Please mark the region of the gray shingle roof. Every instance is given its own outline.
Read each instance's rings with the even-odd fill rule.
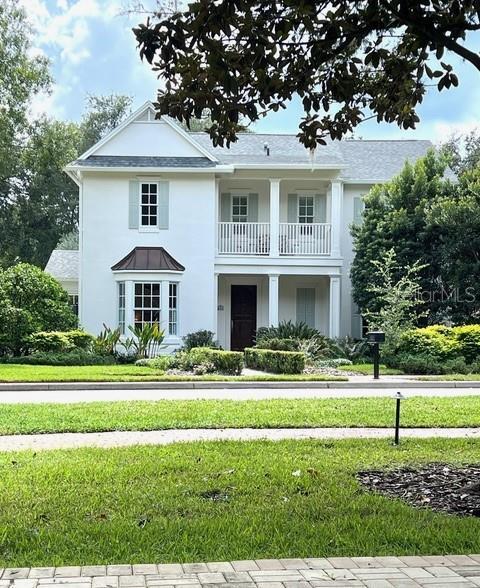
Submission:
[[[56,249],[52,251],[44,271],[59,280],[78,280],[79,272],[79,254],[78,250],[64,250]]]
[[[327,145],[318,147],[315,151],[313,162],[318,164],[345,166],[339,177],[350,180],[388,180],[401,170],[406,160],[413,162],[425,154],[432,145],[430,141],[422,140],[346,140],[342,141],[328,141]],[[299,163],[308,164],[312,162],[310,152],[303,147],[295,135],[240,133],[238,141],[228,148],[213,147],[207,133],[190,133],[197,142],[212,153],[221,163],[230,164],[235,163],[266,164]],[[264,148],[265,144],[269,145],[270,155],[267,155]]]
[[[190,133],[194,140],[214,155],[221,163],[232,164],[230,163],[275,164],[290,163],[311,164],[310,152],[303,147],[295,135],[281,134],[271,134],[239,133],[237,142],[231,144],[229,148],[213,147],[209,135],[201,132]],[[342,165],[342,155],[339,147],[339,143],[330,141],[327,145],[318,147],[315,154],[315,163]],[[265,144],[269,145],[270,155],[266,155]]]
[[[347,140],[340,142],[340,147],[346,167],[342,172],[341,177],[345,179],[364,180],[388,180],[400,172],[407,160],[413,163],[419,158],[425,155],[428,149],[432,148],[432,142],[424,140]]]
[[[83,160],[76,160],[73,165],[85,166],[104,167],[155,167],[182,168],[187,167],[206,168],[215,166],[215,162],[210,161],[207,157],[180,157],[128,156],[92,155]]]

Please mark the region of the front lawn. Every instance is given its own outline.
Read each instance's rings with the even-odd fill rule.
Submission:
[[[343,371],[352,372],[356,373],[360,375],[373,375],[373,364],[368,364],[360,364],[346,365],[338,366],[338,370],[339,369]],[[382,364],[380,364],[380,375],[401,375],[405,373],[400,370],[392,368],[389,368]]]
[[[0,454],[1,483],[0,502],[0,566],[52,566],[103,563],[121,563],[218,561],[261,558],[464,553],[480,553],[480,522],[479,518],[442,515],[426,509],[415,509],[398,500],[393,500],[364,491],[355,478],[357,470],[436,461],[454,463],[479,461],[480,440],[465,440],[407,440],[398,449],[381,440],[192,443],[160,447],[136,447],[106,450],[88,449]]]
[[[389,398],[352,398],[348,399],[283,399],[248,401],[217,400],[104,402],[69,404],[20,404],[0,405],[0,435],[63,432],[90,432],[124,430],[149,430],[181,428],[269,428],[320,427],[391,427],[394,420],[395,403]],[[413,397],[403,402],[401,424],[405,427],[480,427],[480,396],[454,397],[442,397],[433,398]]]
[[[166,375],[162,372],[151,368],[132,365],[67,366],[43,366],[15,364],[0,364],[0,382],[32,382],[113,381],[124,382],[147,381],[172,382],[185,381],[347,381],[348,378],[320,374],[280,375],[238,376],[206,375],[202,376],[184,376]]]

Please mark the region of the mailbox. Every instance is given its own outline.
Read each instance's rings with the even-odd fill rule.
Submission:
[[[385,341],[385,333],[381,331],[372,331],[367,333],[367,339],[369,343],[384,343]]]

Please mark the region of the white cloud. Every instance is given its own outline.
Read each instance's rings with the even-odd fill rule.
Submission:
[[[459,135],[465,135],[470,133],[473,131],[478,131],[480,127],[480,120],[472,118],[468,120],[459,122],[452,122],[438,121],[433,123],[433,141],[444,142],[452,136]]]

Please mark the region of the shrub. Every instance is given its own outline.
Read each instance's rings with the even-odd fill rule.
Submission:
[[[354,363],[350,360],[345,358],[332,358],[330,359],[322,360],[316,363],[316,367],[337,368],[335,367],[342,366],[351,365]]]
[[[112,356],[116,353],[116,349],[121,337],[121,333],[119,328],[112,329],[104,324],[103,326],[104,328],[97,337],[93,340],[93,347],[96,353],[102,355],[108,356]]]
[[[68,294],[55,279],[35,266],[24,263],[20,263],[5,270],[0,270],[0,354],[8,354],[19,355],[28,349],[28,337],[35,332],[44,331],[67,330],[77,327],[77,320],[70,307]]]
[[[276,350],[285,351],[298,351],[299,347],[299,339],[284,338],[286,339],[276,338],[262,338],[257,341],[256,346],[257,348],[264,349]]]
[[[436,362],[441,362],[457,358],[461,355],[461,346],[453,334],[452,329],[440,325],[408,330],[401,335],[397,353],[414,356],[416,355],[429,356]]]
[[[281,351],[253,348],[246,348],[244,353],[245,355],[245,363],[247,367],[274,373],[291,374],[297,374],[302,373],[305,367],[305,356],[302,352]]]
[[[193,368],[201,365],[210,364],[214,366],[213,371],[223,374],[232,375],[240,375],[243,367],[243,355],[241,352],[227,351],[202,347],[191,349],[188,354],[190,362]]]
[[[127,327],[134,337],[124,339],[126,340],[120,342],[124,349],[126,357],[131,357],[132,360],[156,356],[165,337],[164,331],[159,328],[158,324],[145,324],[141,326]]]
[[[156,358],[142,359],[135,361],[135,365],[148,367],[162,371],[166,371],[172,367],[174,363],[174,356],[164,355],[158,355]]]
[[[52,331],[50,332],[41,331],[28,336],[27,343],[31,352],[50,352],[54,353],[63,352],[67,352],[73,349],[73,345],[65,332]]]
[[[309,339],[302,339],[298,340],[298,346],[297,350],[305,354],[306,358],[311,362],[315,362],[321,359],[328,358],[331,354],[331,341],[325,336],[319,334]]]
[[[95,338],[90,334],[80,329],[74,329],[76,330],[65,331],[65,334],[73,346],[74,347],[79,349],[88,350],[92,348],[93,342]]]
[[[9,363],[32,365],[70,366],[99,365],[111,365],[116,363],[114,357],[85,352],[87,351],[78,349],[73,351],[56,353],[50,352],[37,352],[27,356],[10,358]]]
[[[70,331],[40,331],[29,336],[27,340],[28,347],[31,352],[66,352],[75,349],[89,350],[94,339],[91,335],[79,329]]]
[[[453,335],[460,346],[460,351],[467,363],[472,363],[478,361],[480,358],[480,325],[476,324],[476,325],[455,326],[452,330]]]
[[[472,373],[472,367],[468,367],[463,357],[458,357],[440,362],[434,355],[428,354],[419,354],[415,355],[409,354],[402,354],[397,357],[396,363],[398,367],[407,373],[418,375],[434,375],[453,374],[455,373],[462,374]]]
[[[182,338],[183,344],[183,350],[188,351],[194,348],[202,347],[213,348],[218,348],[218,343],[214,339],[214,333],[210,331],[206,330],[200,330],[195,332],[188,334]]]
[[[369,358],[371,352],[370,347],[366,340],[357,340],[347,335],[346,337],[334,339],[331,343],[331,350],[332,356],[340,358],[345,358],[355,363],[361,363]]]
[[[257,330],[256,335],[256,341],[271,339],[310,339],[321,334],[315,329],[302,322],[294,323],[291,321],[282,321],[278,326],[262,327]]]

